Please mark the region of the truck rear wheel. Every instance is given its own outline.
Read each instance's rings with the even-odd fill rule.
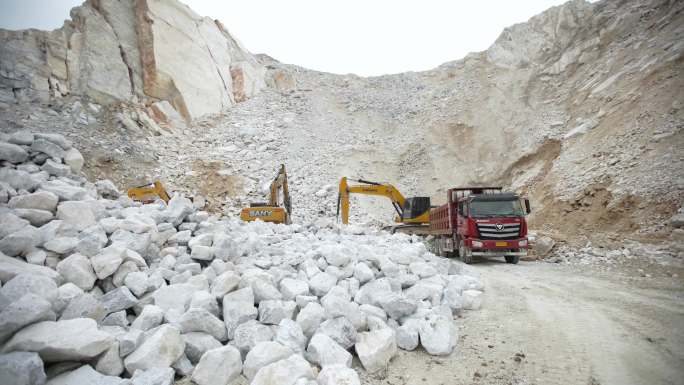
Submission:
[[[471,264],[473,259],[472,255],[472,251],[468,249],[464,246],[463,242],[459,242],[459,244],[458,253],[461,260],[463,262],[467,264]]]
[[[443,254],[442,243],[440,238],[436,238],[435,240],[434,247],[434,254],[438,256],[443,256]]]
[[[519,260],[519,256],[515,255],[513,256],[505,256],[506,263],[513,264],[518,264]]]

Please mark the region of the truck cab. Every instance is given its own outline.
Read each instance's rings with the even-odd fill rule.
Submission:
[[[466,187],[448,189],[448,203],[430,211],[430,231],[435,237],[435,248],[439,255],[457,254],[465,263],[471,263],[474,257],[504,257],[507,263],[518,263],[520,256],[525,256],[529,246],[527,236],[527,225],[525,217],[530,211],[529,201],[513,193],[501,191],[501,187]]]

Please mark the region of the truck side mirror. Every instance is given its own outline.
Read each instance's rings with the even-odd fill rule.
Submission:
[[[525,205],[526,213],[529,214],[531,213],[531,209],[530,202],[528,198],[526,198],[524,199]]]

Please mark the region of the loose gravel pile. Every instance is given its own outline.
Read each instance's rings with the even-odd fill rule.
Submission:
[[[414,350],[420,346],[431,355],[449,355],[455,347],[458,336],[453,316],[465,309],[479,308],[483,286],[478,279],[465,274],[461,263],[433,256],[418,238],[352,226],[339,228],[327,219],[287,226],[216,217],[197,209],[189,199],[177,194],[170,201],[141,205],[122,195],[110,181],[91,183],[80,176],[84,159],[62,135],[19,132],[0,138],[0,282],[0,384],[169,384],[184,377],[199,385],[227,384],[240,380],[254,384],[359,384],[358,370],[382,374],[399,349]],[[357,356],[361,366],[353,367],[352,356]]]

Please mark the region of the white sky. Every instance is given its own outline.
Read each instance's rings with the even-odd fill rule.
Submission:
[[[355,73],[364,76],[431,69],[447,61],[460,59],[468,53],[485,50],[498,36],[504,27],[524,21],[550,7],[565,2],[561,0],[425,0],[420,1],[388,0],[347,0],[341,1],[319,0],[235,0],[229,1],[207,0],[185,0],[184,2],[201,15],[219,19],[252,53],[265,53],[283,62],[334,73]],[[0,28],[17,29],[32,27],[42,29],[57,29],[68,16],[70,8],[82,2],[78,0],[0,0]]]

